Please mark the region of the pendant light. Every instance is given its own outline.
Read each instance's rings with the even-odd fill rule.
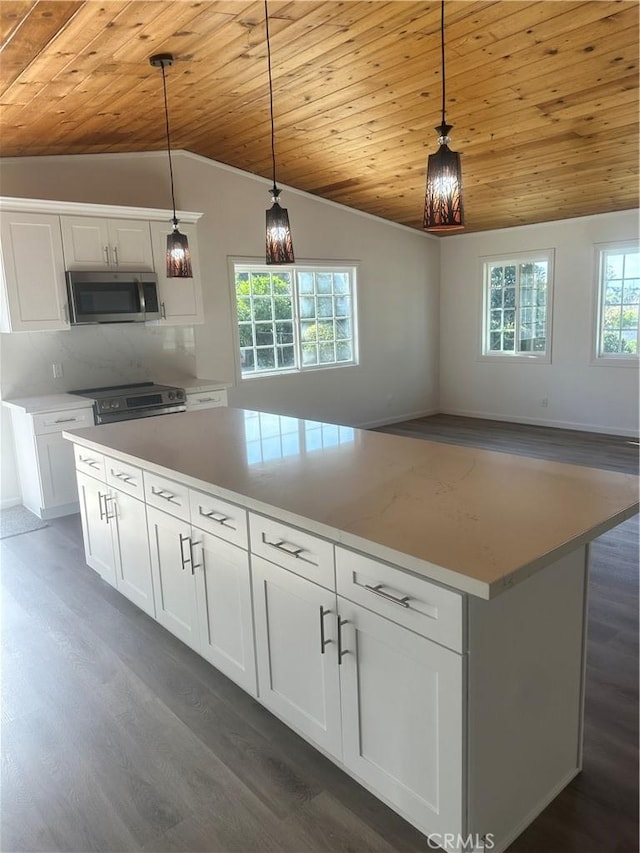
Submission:
[[[464,220],[462,194],[462,177],[460,155],[450,150],[448,146],[450,140],[449,136],[452,126],[445,122],[445,53],[444,30],[445,0],[441,1],[441,46],[442,68],[442,123],[434,129],[439,133],[438,141],[440,146],[437,152],[428,156],[426,192],[423,229],[433,232],[448,232],[460,230],[464,227]]]
[[[163,85],[166,131],[173,215],[172,221],[173,229],[171,233],[167,235],[166,274],[168,278],[179,277],[191,278],[193,276],[191,259],[187,236],[180,233],[178,226],[178,220],[176,216],[176,210],[170,140],[168,107],[165,68],[172,65],[174,57],[170,54],[158,54],[151,57],[149,61],[152,66],[161,68]]]
[[[273,90],[269,33],[269,24],[267,0],[264,0],[269,87],[270,107],[271,137],[272,167],[273,186],[271,189],[272,207],[266,211],[266,264],[289,264],[295,261],[287,209],[281,207],[279,202],[280,191],[276,183],[275,139],[273,105]]]

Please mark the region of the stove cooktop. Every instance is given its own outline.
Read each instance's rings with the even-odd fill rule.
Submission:
[[[184,389],[172,386],[159,385],[153,382],[142,382],[123,385],[77,390],[68,393],[93,399],[94,421],[98,424],[184,411],[186,396]]]

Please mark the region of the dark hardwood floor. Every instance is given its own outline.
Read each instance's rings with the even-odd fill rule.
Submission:
[[[411,853],[429,850],[425,838],[296,736],[257,703],[116,592],[85,565],[78,515],[50,522],[50,527],[0,541],[2,565],[2,851],[205,851],[212,853],[302,853],[308,851]],[[584,770],[510,847],[512,853],[637,853],[638,841],[638,517],[633,518],[596,541],[592,547]],[[637,446],[615,437],[553,431],[552,437],[532,428],[437,416],[384,429],[524,453],[637,473]]]

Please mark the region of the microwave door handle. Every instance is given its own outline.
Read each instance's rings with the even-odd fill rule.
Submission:
[[[144,286],[142,278],[138,278],[137,283],[139,296],[140,312],[143,316],[146,314],[146,310],[144,290]]]

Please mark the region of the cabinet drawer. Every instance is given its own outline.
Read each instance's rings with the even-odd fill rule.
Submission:
[[[189,496],[189,490],[187,486],[144,470],[143,474],[145,498],[148,505],[156,507],[185,521],[190,521]]]
[[[192,525],[236,545],[244,549],[248,548],[247,519],[247,514],[244,509],[213,496],[190,489],[190,506]]]
[[[135,466],[109,457],[105,457],[106,482],[110,485],[134,497],[144,500],[144,491],[142,470]]]
[[[80,471],[100,480],[105,481],[105,467],[103,454],[97,452],[93,450],[74,444],[75,466],[77,471]]]
[[[352,552],[336,546],[337,593],[341,596],[357,603],[417,633],[457,652],[463,652],[463,600],[461,595],[371,558]]]
[[[334,547],[331,542],[274,520],[250,513],[249,517],[251,544],[251,551],[268,560],[331,590],[335,590]]]
[[[33,428],[36,435],[58,432],[69,429],[73,429],[94,426],[93,412],[92,408],[81,408],[79,409],[37,414],[33,415]]]
[[[215,391],[188,393],[186,400],[186,411],[192,411],[208,408],[223,406],[227,406],[227,394],[225,389]]]

